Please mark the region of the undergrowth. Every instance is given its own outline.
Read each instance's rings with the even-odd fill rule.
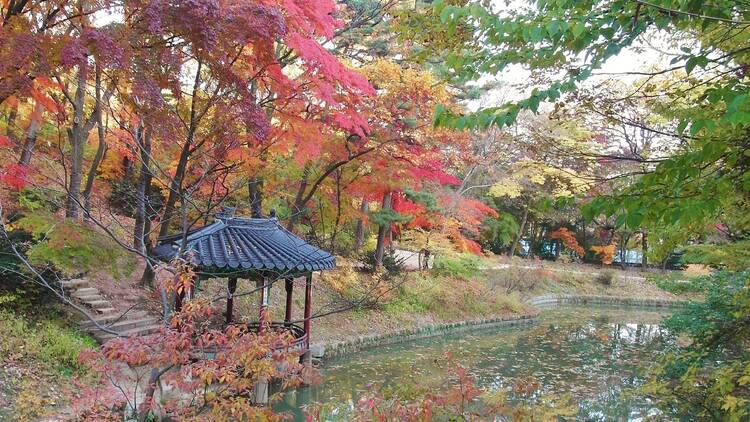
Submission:
[[[480,272],[480,267],[481,261],[477,256],[469,254],[459,254],[452,256],[437,256],[435,260],[434,271],[437,275],[447,276],[465,279],[469,279],[477,276]]]
[[[30,233],[35,241],[26,253],[30,262],[34,265],[42,267],[52,265],[56,270],[61,271],[67,276],[72,276],[91,271],[102,269],[118,279],[128,275],[135,269],[136,259],[110,238],[94,229],[83,224],[66,219],[58,219],[52,214],[42,211],[38,211],[25,216],[13,224],[13,228]]]

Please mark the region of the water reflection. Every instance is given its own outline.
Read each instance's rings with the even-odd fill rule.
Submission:
[[[534,382],[540,385],[539,393],[548,397],[556,397],[568,394],[579,407],[578,420],[636,420],[645,416],[652,410],[645,398],[631,392],[623,393],[640,385],[646,367],[655,361],[658,353],[672,341],[667,333],[658,325],[663,313],[640,309],[566,307],[544,311],[538,325],[522,328],[484,330],[388,346],[328,362],[322,369],[323,384],[286,395],[284,403],[278,405],[279,410],[292,410],[297,420],[304,420],[299,406],[312,402],[324,403],[334,408],[339,420],[346,420],[345,414],[359,395],[373,388],[415,396],[423,392],[441,388],[447,377],[446,370],[441,361],[444,352],[448,351],[476,378],[478,386],[487,389],[507,388],[517,382]]]

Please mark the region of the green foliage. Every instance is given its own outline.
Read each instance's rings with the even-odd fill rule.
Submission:
[[[0,335],[3,339],[0,345],[0,353],[7,359],[29,358],[40,362],[48,368],[56,370],[63,374],[82,373],[87,369],[78,360],[79,355],[82,350],[96,346],[94,340],[51,321],[42,321],[32,325],[23,318],[8,310],[0,309]]]
[[[700,264],[720,269],[739,270],[750,267],[750,240],[719,245],[709,244],[687,245],[684,249],[683,261],[688,264]]]
[[[496,218],[488,218],[483,222],[481,235],[485,246],[493,252],[498,254],[510,246],[519,229],[519,225],[515,218],[509,213],[503,212]]]
[[[13,225],[15,230],[20,230],[31,234],[35,243],[27,249],[26,253],[29,260],[33,265],[44,267],[51,265],[57,270],[69,275],[75,275],[100,269],[104,269],[116,278],[129,275],[135,268],[135,258],[109,237],[84,224],[68,219],[61,220],[56,218],[51,214],[43,212],[37,212],[26,215]]]
[[[433,271],[439,275],[468,279],[475,277],[479,274],[481,261],[477,256],[470,254],[459,254],[452,256],[437,256],[435,259],[434,267]]]
[[[411,220],[413,217],[409,215],[404,215],[400,214],[392,209],[388,208],[389,209],[380,209],[376,211],[370,213],[369,217],[369,221],[377,225],[398,224],[405,223]]]
[[[740,272],[720,272],[705,282],[706,298],[705,302],[693,302],[684,309],[665,319],[664,326],[676,333],[689,338],[689,344],[678,348],[663,357],[646,389],[661,409],[670,418],[738,421],[750,418],[750,352],[747,345],[750,340],[750,271]]]
[[[427,191],[417,191],[407,188],[404,191],[405,196],[410,200],[416,203],[424,205],[427,210],[431,212],[437,212],[441,210],[438,204],[436,196],[432,193]]]
[[[705,293],[708,289],[712,282],[710,277],[701,277],[694,279],[680,279],[676,280],[669,277],[658,276],[652,281],[661,289],[677,295],[682,295],[688,293]]]

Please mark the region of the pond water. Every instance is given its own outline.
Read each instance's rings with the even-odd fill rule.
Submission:
[[[347,411],[362,393],[375,391],[407,393],[422,390],[438,390],[450,378],[442,355],[447,351],[474,377],[478,386],[484,390],[506,389],[518,382],[538,382],[540,396],[550,398],[568,396],[578,407],[577,420],[610,421],[638,420],[654,412],[648,400],[637,392],[646,371],[661,351],[672,343],[671,337],[659,324],[664,311],[635,308],[587,307],[564,306],[545,310],[540,317],[539,323],[531,326],[480,330],[386,346],[326,362],[321,369],[322,383],[287,394],[275,408],[292,412],[297,420],[304,420],[302,408],[311,401],[323,404],[333,413],[331,420],[346,420]]]

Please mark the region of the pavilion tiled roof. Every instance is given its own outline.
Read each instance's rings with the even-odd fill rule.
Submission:
[[[266,218],[218,217],[215,223],[188,232],[186,250],[199,271],[215,269],[227,271],[237,271],[270,270],[294,272],[301,272],[331,269],[335,267],[335,259],[331,254],[304,241],[281,226],[275,218]],[[169,260],[177,256],[182,240],[182,234],[161,238],[153,252],[159,259]]]

